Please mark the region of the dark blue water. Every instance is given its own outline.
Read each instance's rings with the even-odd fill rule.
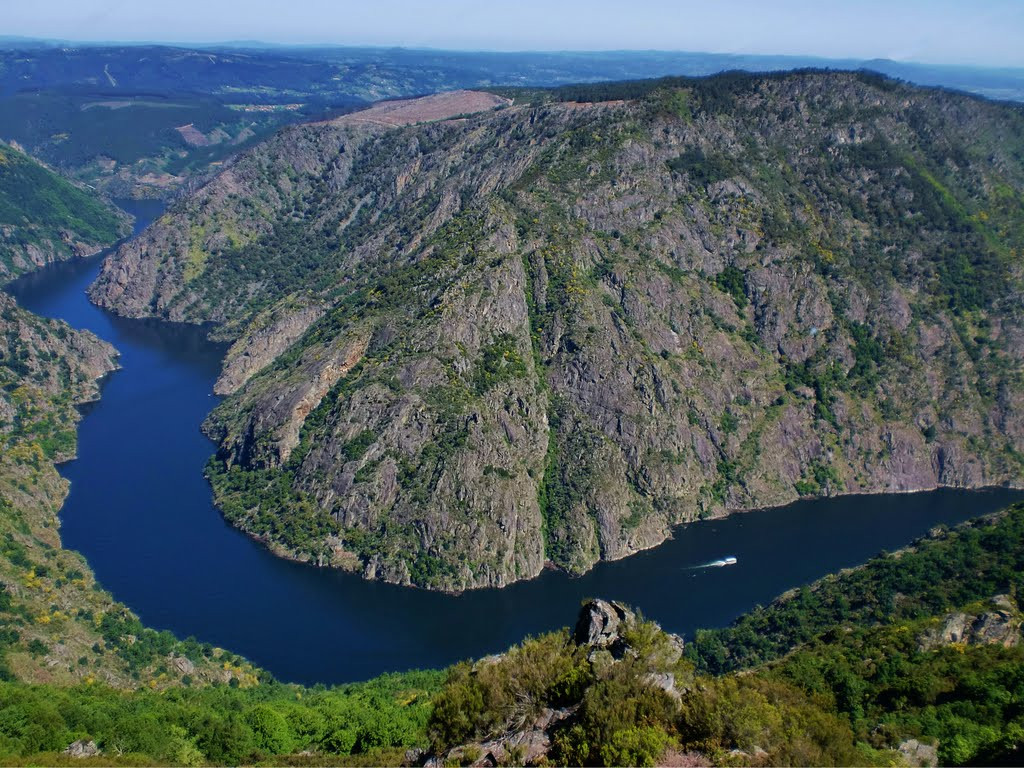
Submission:
[[[971,492],[941,491],[903,496],[850,497],[810,502],[681,527],[672,542],[617,563],[604,563],[577,580],[554,572],[508,588],[449,596],[365,581],[353,575],[317,569],[278,559],[221,520],[201,471],[213,448],[198,427],[217,399],[211,395],[223,349],[205,342],[200,329],[117,318],[88,304],[84,292],[99,270],[99,257],[52,266],[16,282],[8,290],[28,309],[93,331],[119,348],[121,367],[103,385],[101,402],[88,406],[79,431],[79,458],[61,467],[72,488],[61,516],[64,544],[85,554],[102,584],[151,626],[227,647],[289,681],[334,683],[368,678],[381,672],[442,665],[504,649],[524,636],[572,623],[581,599],[592,595],[626,601],[671,630],[687,634],[700,627],[719,626],[786,590],[863,561],[882,550],[899,548],[938,523],[952,524],[1000,508],[1023,494],[1004,490]],[[145,224],[161,210],[154,204],[124,203]],[[725,555],[737,556],[739,564],[723,568],[692,568]]]

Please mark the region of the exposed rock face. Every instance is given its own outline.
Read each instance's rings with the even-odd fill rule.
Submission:
[[[631,610],[619,603],[595,599],[585,603],[578,618],[573,638],[578,645],[585,645],[600,649],[611,649],[621,646],[620,628],[634,620],[635,616]]]
[[[309,305],[298,303],[294,306],[286,304],[277,307],[252,323],[245,336],[241,338],[228,350],[222,372],[214,387],[215,393],[222,395],[232,394],[242,387],[253,375],[271,363],[294,343],[315,322],[323,316],[326,308],[321,305]]]
[[[898,752],[902,755],[907,765],[916,768],[935,768],[938,764],[938,746],[923,743],[915,739],[910,739],[901,743],[898,748]]]
[[[233,392],[206,426],[221,447],[210,480],[227,519],[296,558],[358,567],[366,577],[449,590],[501,585],[537,575],[547,562],[576,573],[662,542],[676,523],[823,494],[894,491],[1020,482],[1024,444],[1021,277],[1024,117],[1003,106],[848,74],[798,74],[688,82],[626,101],[508,106],[469,117],[416,125],[396,124],[454,114],[450,104],[418,102],[402,120],[382,114],[289,128],[243,157],[108,260],[91,296],[121,314],[220,324],[215,335],[234,341],[218,391]]]
[[[583,602],[572,638],[577,645],[587,647],[591,651],[621,649],[620,657],[625,655],[632,647],[627,632],[636,628],[638,621],[636,613],[622,603],[600,599],[593,599]],[[672,633],[665,632],[655,623],[651,623],[654,630],[666,638],[670,652],[660,663],[665,666],[672,666],[681,658],[683,647],[682,637]]]
[[[1021,641],[1021,615],[1010,595],[998,595],[991,600],[994,610],[973,614],[962,612],[951,613],[942,619],[939,625],[921,637],[919,644],[920,650],[931,650],[952,644],[981,645],[1000,645],[1007,647],[1018,645]]]
[[[90,740],[77,740],[69,745],[64,751],[64,753],[74,758],[81,758],[92,757],[100,755],[101,751],[95,742]]]
[[[573,635],[574,642],[589,649],[588,656],[592,663],[602,657],[620,660],[631,652],[630,642],[624,633],[636,626],[637,618],[634,612],[621,603],[596,599],[585,602],[581,610]],[[666,640],[663,655],[658,661],[660,667],[666,670],[672,668],[682,657],[684,647],[682,638],[672,633],[664,633]],[[663,689],[677,700],[680,696],[674,674],[667,671],[651,672],[647,679],[651,686]]]

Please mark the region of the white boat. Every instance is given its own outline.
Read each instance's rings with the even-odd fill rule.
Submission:
[[[733,565],[737,563],[737,558],[733,556],[727,556],[727,557],[714,561],[708,564],[709,567],[722,567],[730,565]]]

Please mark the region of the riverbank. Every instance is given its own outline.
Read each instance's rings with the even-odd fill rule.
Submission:
[[[58,515],[69,492],[69,480],[58,473],[58,465],[73,461],[77,451],[77,428],[83,412],[96,405],[103,379],[118,368],[117,350],[92,332],[28,312],[5,293],[0,293],[0,629],[0,679],[64,685],[102,683],[119,689],[145,687],[159,689],[183,684],[254,683],[257,674],[247,662],[212,647],[179,640],[145,627],[97,581],[86,559],[61,539]]]

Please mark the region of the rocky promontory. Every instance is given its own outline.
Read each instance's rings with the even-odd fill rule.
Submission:
[[[864,73],[797,72],[775,75],[727,75],[545,92],[390,106],[388,112],[289,128],[245,154],[108,260],[91,296],[121,314],[216,324],[214,336],[234,342],[217,390],[230,394],[206,424],[219,449],[208,470],[218,503],[230,521],[293,558],[359,570],[365,577],[448,590],[501,585],[536,576],[548,563],[573,572],[659,544],[679,523],[821,495],[1018,484],[1024,470],[1024,351],[1020,255],[1024,250],[1024,119],[1017,109],[960,94],[916,88]]]

